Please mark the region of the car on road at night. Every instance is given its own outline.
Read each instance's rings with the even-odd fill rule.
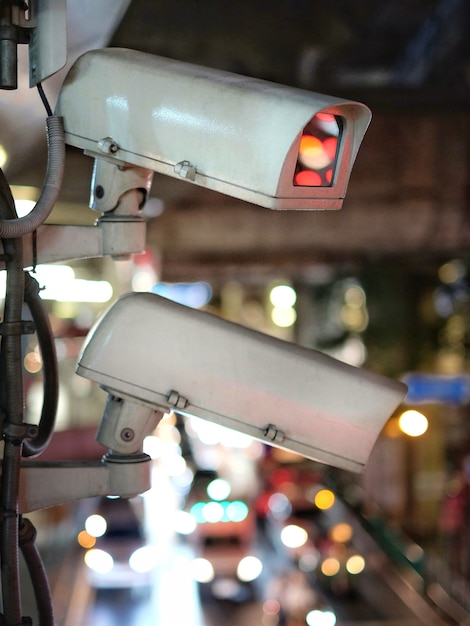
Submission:
[[[101,498],[95,513],[86,518],[85,529],[79,535],[79,542],[83,547],[87,548],[84,557],[88,580],[91,586],[98,589],[133,588],[147,588],[151,583],[152,572],[156,564],[156,556],[155,551],[151,546],[147,545],[142,523],[138,510],[139,498],[134,499],[118,498]]]

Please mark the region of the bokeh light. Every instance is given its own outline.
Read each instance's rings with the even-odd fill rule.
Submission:
[[[337,558],[333,557],[328,557],[322,562],[321,567],[321,571],[325,576],[330,577],[335,576],[340,570],[340,562]]]
[[[334,612],[330,610],[324,610],[314,609],[307,614],[306,619],[308,626],[335,626],[336,622],[336,616]]]
[[[263,565],[260,559],[254,556],[247,556],[242,558],[237,568],[237,575],[240,581],[245,582],[249,582],[253,581],[261,575],[263,569]]]
[[[193,559],[190,567],[191,573],[194,580],[200,583],[207,583],[212,581],[214,577],[214,569],[211,563],[206,559],[200,557]]]
[[[102,574],[106,574],[112,571],[114,565],[114,561],[111,555],[103,550],[99,549],[92,549],[87,551],[84,557],[85,564],[91,569],[97,573]]]
[[[355,575],[359,574],[364,570],[365,566],[365,559],[360,555],[356,554],[349,557],[346,563],[346,569],[350,574]]]
[[[284,545],[289,548],[298,548],[304,545],[308,540],[308,534],[306,530],[299,526],[294,524],[291,524],[284,527],[281,532],[281,540]]]
[[[327,489],[320,489],[315,495],[314,502],[317,508],[321,510],[328,510],[334,505],[335,501],[335,495],[331,490]]]
[[[295,289],[289,285],[284,284],[278,285],[272,288],[270,292],[269,297],[271,303],[274,307],[287,308],[291,307],[295,305],[297,299],[297,295]]]
[[[82,530],[77,536],[77,540],[80,546],[83,548],[89,549],[94,547],[96,543],[96,537],[93,536],[89,534],[86,530]]]
[[[422,435],[428,430],[428,420],[423,414],[418,411],[410,408],[402,413],[399,418],[399,427],[403,433],[411,437],[417,437]]]
[[[224,479],[218,478],[211,481],[207,487],[207,494],[211,499],[220,501],[228,498],[229,494],[230,496],[231,488],[229,482]]]
[[[350,524],[342,522],[335,525],[330,529],[329,534],[330,538],[335,542],[340,543],[345,543],[351,540],[353,534],[353,530]]]
[[[107,529],[107,523],[104,517],[98,514],[93,514],[88,517],[85,522],[85,529],[91,536],[96,537],[100,537],[104,535]]]

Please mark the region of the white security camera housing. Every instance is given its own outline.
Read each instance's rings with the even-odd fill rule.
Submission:
[[[271,209],[336,209],[341,208],[356,155],[371,118],[370,110],[362,104],[286,86],[125,49],[109,48],[87,52],[76,61],[65,80],[58,98],[56,114],[63,117],[67,143],[85,150],[88,154],[122,164],[130,164],[189,181],[198,185]]]
[[[406,386],[343,363],[322,353],[266,335],[224,320],[210,313],[191,309],[151,293],[133,293],[122,297],[100,318],[90,332],[78,362],[77,373],[102,386],[116,402],[125,418],[119,425],[119,433],[146,430],[138,415],[147,415],[146,410],[161,412],[173,411],[206,419],[247,434],[266,443],[293,451],[311,459],[353,471],[360,471],[365,464],[382,427],[406,394]],[[111,447],[115,444],[101,441]]]

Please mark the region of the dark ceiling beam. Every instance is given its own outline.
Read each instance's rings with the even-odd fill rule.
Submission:
[[[253,271],[254,268],[263,273],[282,271],[292,273],[307,271],[309,266],[321,263],[357,263],[386,259],[424,256],[442,258],[468,254],[470,239],[470,219],[460,207],[446,207],[445,211],[437,204],[416,200],[403,204],[346,203],[342,210],[326,212],[274,212],[244,204],[194,207],[181,210],[169,209],[149,223],[148,238],[149,245],[162,259],[162,275],[168,280],[196,279],[208,274],[229,276]]]

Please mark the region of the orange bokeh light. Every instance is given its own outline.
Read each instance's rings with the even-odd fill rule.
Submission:
[[[80,546],[86,549],[89,549],[93,547],[96,543],[96,538],[89,534],[86,530],[82,530],[78,535],[77,540]]]

